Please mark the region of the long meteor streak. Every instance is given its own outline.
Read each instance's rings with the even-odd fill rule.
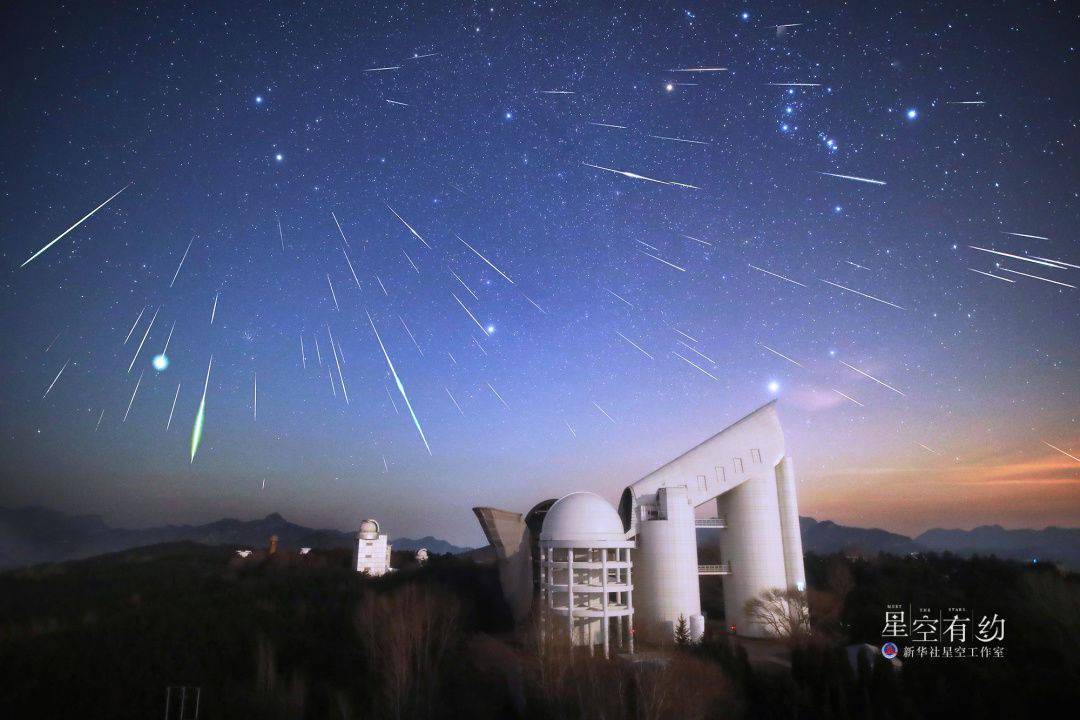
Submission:
[[[860,407],[865,407],[865,405],[852,397],[836,389],[831,389],[836,393],[842,397],[850,401]]]
[[[695,363],[679,353],[675,351],[672,351],[672,354],[679,358],[714,380],[719,381],[719,379],[700,366]]]
[[[136,396],[142,380],[145,374],[145,369],[140,375],[130,400],[123,418],[121,423],[126,423],[129,414]]]
[[[42,397],[43,400],[47,396],[54,386],[68,365],[71,360],[65,361],[65,363],[49,385]]]
[[[130,338],[135,328],[138,324],[142,317],[145,312],[146,306],[144,306],[132,326],[124,340],[124,344],[126,344]]]
[[[505,279],[513,285],[514,281],[500,269],[496,266],[482,254],[466,241],[456,234],[454,235],[468,248],[489,266]]]
[[[1050,238],[1042,236],[1038,236],[1030,234],[1019,233],[1006,231],[1001,231],[1005,234],[1026,238],[1032,239],[1043,240],[1049,240]]]
[[[186,249],[180,261],[172,279],[170,283],[169,287],[172,288],[184,263],[192,245],[195,238],[193,237]]]
[[[20,267],[24,267],[46,251],[53,245],[93,215],[130,186],[129,183],[87,214],[66,230],[44,246],[25,261]]]
[[[413,409],[410,401],[405,391],[404,387],[384,346],[377,330],[369,313],[367,313],[367,317],[375,335],[378,343],[393,377],[397,387],[405,402],[414,423],[430,456],[431,450],[420,423]]]
[[[843,365],[865,377],[902,396],[906,397],[906,394],[871,375],[843,361],[840,361]]]
[[[344,242],[346,247],[350,247],[347,239],[334,212],[332,210],[331,214],[337,228]]]
[[[206,399],[213,356],[211,355],[209,360],[207,372],[204,384],[204,390],[200,402],[191,437],[190,458],[190,464],[194,461],[202,436],[205,415]]]
[[[344,247],[342,251],[345,257],[348,266],[356,284],[358,289],[362,289],[355,271],[350,259]]]
[[[1003,272],[1008,272],[1014,274],[1019,275],[1064,287],[1075,289],[1077,286],[1053,280],[1039,276],[1012,270],[1008,268],[1001,268]]]
[[[989,277],[1010,283],[1014,283],[1017,281],[995,275],[991,273],[979,270],[972,268],[968,268],[970,271]]]
[[[344,397],[347,404],[350,404],[349,398],[342,374],[338,351],[329,326],[327,323],[327,329],[333,354],[339,377],[339,381],[341,385]]]
[[[583,162],[582,164],[588,167],[605,171],[620,175],[627,178],[641,180],[663,185],[687,188],[690,189],[701,189],[700,187],[689,184],[673,181],[669,181],[661,180],[645,176],[632,172],[619,170]]]
[[[1080,463],[1080,458],[1073,455],[1060,448],[1045,441],[1040,441],[1045,445],[1070,458]]]
[[[751,264],[748,266],[761,272],[772,276],[788,282],[794,284],[798,285],[805,288],[807,287],[805,284],[798,282],[786,277]]]
[[[1063,269],[1062,264],[1040,258],[1031,257],[1013,254],[995,250],[969,245],[968,247],[982,252],[1010,258],[1044,266],[1056,269]]]
[[[822,171],[818,171],[819,174],[837,178],[850,180],[882,186],[886,185],[886,182],[878,180],[854,176],[832,173]]]
[[[639,250],[640,253],[649,257],[677,270],[682,272],[686,272],[685,268],[679,266],[665,260],[655,255],[649,253],[642,250]]]
[[[340,312],[340,308],[329,274],[326,274],[326,276],[331,293],[336,309]]]
[[[458,303],[465,311],[470,318],[481,330],[487,337],[488,334],[487,328],[481,324],[473,314],[457,296],[451,291],[452,295]]]
[[[598,404],[594,401],[592,401],[592,405],[613,423],[616,423],[615,419],[605,410]]]
[[[616,334],[632,346],[643,354],[650,359],[654,359],[654,356],[649,353],[639,346],[638,344],[631,340],[620,332],[616,330]]]
[[[178,397],[181,385],[179,382],[175,393],[173,402],[172,404],[167,422],[166,431],[170,429],[173,416],[177,402]]]
[[[215,295],[214,301],[212,307],[212,311],[210,321],[210,323],[212,326],[216,315],[216,310],[220,293],[219,290]]]
[[[867,294],[827,280],[822,280],[822,282],[841,289],[881,303],[898,309],[904,310],[905,308],[895,304]]]
[[[151,330],[158,314],[160,310],[160,305],[156,310],[149,324],[146,329],[135,354],[129,366],[128,372],[130,373]]]
[[[785,355],[762,343],[757,343],[762,347],[768,351],[779,357],[788,361],[800,367],[804,367],[801,363]]]
[[[423,243],[428,249],[432,249],[432,246],[401,216],[388,204],[386,204],[387,208],[392,212],[399,221],[403,223],[410,232],[413,235]]]

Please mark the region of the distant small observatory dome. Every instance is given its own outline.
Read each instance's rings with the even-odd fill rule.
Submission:
[[[590,542],[602,543],[623,541],[625,537],[622,523],[616,511],[607,501],[595,494],[586,492],[576,492],[565,496],[554,503],[545,515],[540,536],[541,541],[565,542],[570,541],[580,542],[586,545]]]
[[[376,539],[380,533],[380,527],[377,521],[373,519],[367,519],[361,523],[359,533],[361,538],[370,539]]]

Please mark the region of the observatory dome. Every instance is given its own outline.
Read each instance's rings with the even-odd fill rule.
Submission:
[[[380,533],[380,527],[377,521],[373,519],[367,519],[361,523],[359,533],[362,538],[369,539],[377,538]]]
[[[622,522],[614,508],[602,498],[595,494],[586,492],[576,492],[567,495],[555,502],[545,514],[539,540],[562,543],[569,542],[583,546],[598,543],[621,542],[625,540]]]

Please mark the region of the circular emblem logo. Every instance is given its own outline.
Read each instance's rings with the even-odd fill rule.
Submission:
[[[897,645],[892,642],[886,642],[881,648],[882,655],[887,659],[892,659],[896,657],[899,650]]]

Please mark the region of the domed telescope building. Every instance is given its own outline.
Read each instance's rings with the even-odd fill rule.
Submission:
[[[355,568],[357,572],[364,572],[373,577],[381,576],[392,570],[390,565],[391,557],[391,546],[388,541],[388,536],[382,532],[379,523],[373,519],[367,519],[361,523],[357,538],[357,546]]]
[[[805,573],[792,459],[787,454],[774,400],[625,488],[617,510],[592,493],[572,493],[557,501],[543,501],[526,515],[485,507],[473,509],[496,554],[502,590],[518,623],[524,623],[540,601],[544,639],[563,637],[576,646],[632,649],[633,636],[658,644],[671,643],[680,620],[685,618],[692,640],[699,640],[704,630],[699,581],[701,575],[722,575],[726,625],[744,637],[768,637],[770,629],[745,614],[746,603],[771,589],[805,591]],[[720,561],[709,565],[698,562],[698,530],[719,550]],[[698,517],[700,507],[716,510],[711,516]]]

